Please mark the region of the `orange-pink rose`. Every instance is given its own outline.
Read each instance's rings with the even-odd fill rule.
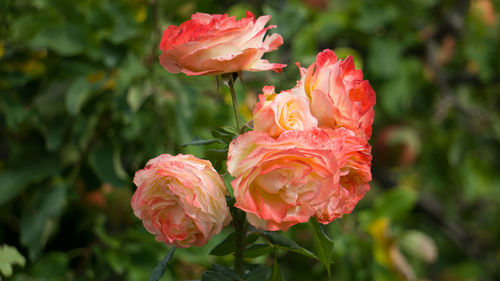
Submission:
[[[329,130],[330,137],[337,152],[338,162],[340,169],[340,182],[333,194],[329,199],[329,203],[324,207],[316,212],[315,216],[319,222],[326,224],[343,215],[351,213],[354,207],[370,188],[369,183],[372,179],[370,170],[371,164],[371,147],[365,138],[356,137],[352,131],[344,128],[340,128],[333,130]]]
[[[247,218],[249,222],[258,228],[274,231],[280,229],[286,231],[289,227],[298,223],[306,222],[319,210],[325,208],[334,192],[338,189],[340,173],[336,155],[340,152],[337,152],[326,129],[313,128],[308,130],[293,130],[285,131],[276,139],[263,132],[252,131],[239,136],[230,144],[227,164],[229,173],[236,178],[231,182],[236,200],[235,206],[247,212]]]
[[[344,127],[354,132],[356,136],[370,138],[372,131],[372,126],[374,115],[373,107],[376,102],[376,98],[375,93],[367,80],[363,80],[363,75],[361,70],[356,70],[354,65],[353,58],[350,56],[343,60],[339,60],[333,51],[326,49],[317,55],[316,62],[306,69],[299,66],[302,78],[298,85],[299,90],[294,93],[301,93],[310,99],[312,115],[316,117],[320,127],[326,127],[335,128]]]
[[[226,190],[224,183],[209,161],[199,159],[191,155],[180,155],[175,156],[163,154],[147,162],[146,168],[136,172],[134,182],[138,187],[131,200],[132,207],[135,215],[142,220],[145,228],[151,233],[155,235],[156,240],[171,245],[175,245],[179,247],[202,246],[213,236],[218,233],[230,222],[231,218],[225,198]]]
[[[256,105],[253,111],[254,130],[268,133],[271,137],[276,137],[287,130],[302,130],[317,127],[318,122],[315,117],[311,114],[307,97],[294,95],[290,91],[283,91],[279,94],[275,94],[273,86],[267,86],[263,88],[263,94],[259,94],[259,101]]]
[[[182,23],[179,27],[172,25],[166,28],[161,39],[160,49],[162,53],[160,57],[160,64],[168,71],[172,73],[182,72],[188,75],[211,75],[243,71],[259,71],[272,70],[279,72],[287,65],[271,63],[261,58],[265,53],[275,50],[284,43],[282,37],[276,33],[264,38],[266,31],[276,26],[264,27],[271,17],[267,15],[256,19],[252,13],[247,12],[247,16],[239,20],[226,15],[214,14],[196,13],[191,16],[191,20]]]

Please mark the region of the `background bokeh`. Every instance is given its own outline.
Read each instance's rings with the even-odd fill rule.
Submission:
[[[262,85],[275,85],[278,91],[293,87],[299,75],[295,62],[308,67],[320,50],[334,49],[341,58],[351,54],[378,95],[372,143],[374,156],[372,188],[351,214],[330,223],[329,228],[334,244],[333,280],[422,280],[465,281],[500,279],[500,43],[499,0],[418,0],[398,1],[384,0],[222,1],[196,0],[1,0],[0,8],[0,247],[0,280],[145,280],[168,250],[165,245],[157,243],[131,212],[132,176],[149,159],[163,153],[191,153],[199,157],[207,157],[207,147],[180,145],[194,139],[208,139],[212,128],[234,124],[229,95],[223,87],[218,94],[214,77],[191,77],[169,74],[158,63],[158,43],[164,28],[187,20],[193,12],[224,13],[241,17],[248,9],[257,15],[270,14],[285,43],[280,49],[265,56],[270,61],[289,64],[283,73],[243,73],[243,85],[237,84],[241,110],[247,121]],[[178,250],[163,280],[196,280],[213,262],[230,266],[232,256],[216,257],[207,255],[211,248],[227,234],[226,230],[203,247]],[[293,253],[279,252],[277,260],[286,280],[328,280],[325,268],[318,262]],[[307,248],[311,248],[312,234],[306,225],[297,225],[285,234]],[[246,260],[256,263],[272,264],[273,260],[264,256]]]

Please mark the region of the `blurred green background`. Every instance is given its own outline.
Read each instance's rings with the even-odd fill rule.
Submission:
[[[214,77],[191,77],[169,74],[158,63],[158,43],[164,28],[187,20],[193,12],[226,13],[242,17],[247,9],[258,15],[270,14],[278,32],[284,37],[284,45],[263,58],[289,65],[283,73],[243,73],[244,86],[237,84],[241,110],[247,121],[262,85],[275,85],[278,91],[293,87],[300,76],[295,61],[307,67],[319,51],[330,47],[341,57],[351,54],[377,93],[376,113],[372,140],[374,159],[372,188],[352,213],[330,223],[329,228],[334,244],[333,280],[436,280],[449,281],[500,280],[500,55],[499,0],[450,1],[426,0],[393,1],[389,0],[218,1],[198,0],[1,0],[0,6],[0,277],[6,280],[145,280],[169,248],[156,242],[131,212],[130,199],[135,188],[131,177],[150,159],[162,153],[189,153],[205,158],[205,147],[184,147],[180,145],[196,138],[210,139],[210,129],[234,123],[227,89],[217,92]],[[226,230],[203,247],[178,250],[164,280],[196,280],[213,262],[230,266],[232,256],[214,257],[206,253],[226,235]],[[318,262],[293,253],[279,252],[277,260],[286,280],[328,280],[325,268]],[[285,234],[310,249],[313,235],[306,225],[297,225]],[[247,261],[272,265],[272,258],[262,256]]]

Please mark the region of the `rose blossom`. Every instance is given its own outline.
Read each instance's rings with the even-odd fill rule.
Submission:
[[[354,207],[370,188],[369,183],[372,179],[370,170],[371,164],[371,147],[365,138],[356,137],[352,131],[344,128],[339,128],[334,130],[329,130],[330,137],[333,142],[336,151],[338,151],[338,164],[340,168],[340,184],[333,194],[329,199],[329,203],[323,208],[317,211],[315,216],[319,222],[326,224],[339,217],[345,214],[351,213]]]
[[[306,69],[299,66],[301,73],[301,80],[296,87],[300,88],[294,93],[301,93],[310,99],[312,115],[316,117],[320,127],[328,127],[333,128],[344,127],[353,131],[356,135],[361,137],[370,138],[372,131],[372,126],[374,115],[373,107],[376,101],[375,93],[367,80],[363,80],[363,76],[361,70],[356,70],[351,55],[344,60],[339,60],[333,51],[326,49],[317,55],[316,62]]]
[[[247,218],[251,224],[259,228],[273,231],[281,229],[285,231],[291,226],[298,223],[305,222],[319,210],[324,208],[333,194],[338,189],[340,172],[336,157],[338,153],[333,145],[327,130],[313,128],[308,130],[296,130],[284,131],[276,140],[263,132],[251,131],[240,136],[231,142],[229,147],[227,167],[230,174],[236,177],[231,183],[233,187],[236,201],[235,206],[247,212]]]
[[[310,113],[309,102],[307,98],[303,96],[299,96],[291,94],[290,91],[283,91],[279,94],[275,94],[273,86],[267,86],[263,88],[263,94],[259,94],[259,101],[255,107],[253,112],[254,130],[268,133],[271,137],[276,137],[286,130],[301,130],[316,127],[318,122],[315,117]]]
[[[199,159],[191,155],[180,155],[175,156],[163,154],[153,159],[149,160],[145,168],[136,172],[134,182],[138,187],[131,200],[131,204],[135,215],[142,220],[145,228],[151,233],[155,235],[156,240],[164,242],[168,245],[175,245],[179,247],[202,246],[213,236],[221,231],[221,229],[229,223],[231,219],[225,198],[226,190],[224,183],[209,161]]]
[[[264,53],[275,50],[284,43],[280,34],[273,34],[264,38],[266,31],[276,26],[264,27],[272,16],[266,15],[256,19],[251,12],[247,12],[247,16],[239,20],[226,15],[214,14],[196,13],[191,16],[191,20],[182,23],[179,27],[172,25],[166,28],[161,39],[160,49],[163,53],[159,57],[160,63],[168,72],[175,73],[183,72],[188,75],[220,74],[243,71],[259,71],[272,70],[279,72],[287,65],[270,63],[266,60],[261,59]]]

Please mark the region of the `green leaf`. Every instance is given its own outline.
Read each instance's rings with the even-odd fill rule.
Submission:
[[[218,256],[222,256],[230,254],[234,252],[235,250],[235,232],[232,232],[223,240],[212,249],[209,254],[211,255]]]
[[[247,258],[254,258],[259,256],[266,255],[272,252],[273,248],[267,244],[252,244],[245,249],[244,253],[244,257]]]
[[[275,232],[264,231],[262,234],[265,237],[273,244],[278,248],[284,249],[312,258],[319,260],[319,259],[315,254],[308,250],[300,246],[295,242]]]
[[[14,168],[6,169],[0,172],[0,195],[0,206],[9,201],[23,191],[28,185],[42,180],[50,176],[58,173],[60,169],[60,164],[52,159],[40,159],[37,161],[26,161],[26,165],[21,168]]]
[[[148,281],[156,281],[160,279],[164,274],[166,269],[166,267],[171,259],[176,249],[176,246],[173,246],[169,252],[161,261],[156,267],[148,279]]]
[[[3,276],[8,277],[12,276],[13,271],[12,266],[16,264],[22,267],[24,267],[25,263],[25,258],[20,254],[16,248],[8,245],[3,244],[5,245],[0,246],[0,272]]]
[[[48,191],[42,190],[37,194],[35,194],[35,199],[33,203],[27,207],[21,218],[20,235],[21,244],[28,248],[29,256],[31,260],[36,259],[45,245],[57,225],[57,221],[63,210],[66,204],[67,188],[62,184],[57,184],[49,189]]]
[[[313,243],[316,255],[318,256],[320,260],[325,266],[329,276],[331,277],[331,259],[333,251],[333,242],[329,236],[326,233],[323,225],[313,220],[310,220],[309,223],[313,231],[313,236],[314,238]]]
[[[92,88],[86,77],[80,77],[73,82],[67,92],[65,100],[66,109],[70,115],[77,115],[80,111],[81,107],[83,106],[90,96]]]
[[[247,265],[245,268],[243,276],[245,281],[260,281],[269,279],[271,277],[272,273],[271,269],[267,267],[260,265]]]
[[[213,129],[211,133],[214,138],[220,139],[224,141],[225,143],[229,144],[232,140],[238,136],[238,132],[233,127],[227,126],[222,127],[214,130]]]

